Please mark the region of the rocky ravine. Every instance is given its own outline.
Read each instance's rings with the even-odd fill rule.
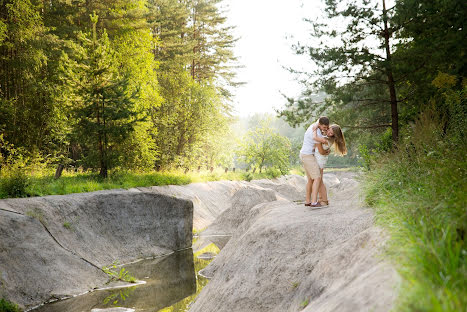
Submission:
[[[273,200],[270,189],[258,189],[249,192],[250,205],[244,200],[228,208],[205,231],[207,237],[216,237],[216,233],[233,235],[218,256],[202,273],[211,279],[191,307],[190,311],[359,311],[389,311],[393,303],[397,281],[397,275],[391,266],[380,258],[380,254],[387,238],[383,231],[373,225],[373,214],[371,210],[363,207],[359,197],[358,183],[353,173],[344,172],[324,176],[329,189],[331,205],[327,208],[315,209],[290,201],[294,197],[289,193],[288,200],[276,192],[277,200]],[[250,207],[256,201],[264,202]]]
[[[384,233],[373,225],[373,215],[370,209],[363,208],[358,197],[358,184],[350,171],[324,175],[331,197],[331,207],[314,210],[303,206],[305,179],[300,176],[288,176],[272,180],[208,182],[179,186],[150,187],[38,198],[0,200],[0,295],[27,308],[52,298],[78,294],[107,282],[107,276],[99,269],[115,260],[125,263],[138,258],[165,254],[191,246],[191,228],[203,232],[194,250],[212,242],[223,248],[217,258],[202,272],[211,279],[189,311],[388,311],[392,304],[397,277],[392,268],[378,256],[386,238]]]

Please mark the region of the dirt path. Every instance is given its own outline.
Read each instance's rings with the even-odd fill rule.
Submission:
[[[387,238],[381,230],[373,225],[373,214],[371,210],[363,207],[359,195],[359,186],[354,173],[345,172],[327,176],[331,204],[328,208],[312,209],[286,199],[281,199],[259,204],[250,209],[233,205],[214,221],[207,231],[210,235],[225,234],[221,229],[230,229],[232,237],[214,261],[203,271],[204,275],[213,278],[203,290],[189,311],[354,311],[389,311],[393,304],[397,282],[397,275],[390,265],[381,260],[381,251]]]

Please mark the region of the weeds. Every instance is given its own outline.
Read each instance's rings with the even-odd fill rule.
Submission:
[[[22,311],[17,305],[6,300],[2,298],[1,300],[0,298],[0,312],[20,312]]]
[[[169,185],[182,185],[197,182],[202,182],[224,180],[246,180],[275,178],[281,175],[280,171],[267,169],[262,173],[255,173],[238,170],[235,172],[230,171],[226,173],[222,169],[217,169],[212,172],[208,171],[194,172],[185,173],[180,171],[158,172],[145,172],[119,171],[111,172],[108,179],[102,179],[97,173],[69,172],[65,171],[60,179],[54,179],[52,171],[46,174],[42,170],[41,173],[29,175],[24,171],[13,173],[0,177],[0,198],[33,196],[60,195],[87,192],[110,189],[142,187]]]
[[[25,169],[19,168],[15,168],[10,171],[4,176],[0,180],[0,194],[4,194],[3,197],[27,197],[28,195],[27,188],[29,184],[29,179],[27,175],[24,170]]]
[[[136,281],[135,277],[131,276],[129,272],[124,268],[123,267],[118,270],[117,269],[118,261],[114,261],[110,267],[105,266],[101,269],[112,279],[110,280],[116,280],[128,282],[133,283],[137,282]]]
[[[466,144],[460,140],[452,140],[448,137],[443,136],[442,123],[434,119],[427,113],[422,117],[413,130],[399,146],[397,151],[381,156],[371,162],[371,170],[366,174],[365,189],[367,203],[375,207],[377,222],[387,228],[392,236],[388,250],[388,254],[403,278],[397,310],[402,311],[464,311],[467,304],[467,250],[465,234],[467,230],[467,179]]]
[[[308,306],[309,302],[309,299],[305,299],[302,303],[301,301],[300,307],[303,309]]]

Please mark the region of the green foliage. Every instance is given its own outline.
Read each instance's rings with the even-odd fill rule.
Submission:
[[[2,197],[27,197],[28,195],[27,188],[29,184],[29,178],[25,172],[24,168],[17,167],[9,170],[8,172],[0,177],[0,193]]]
[[[362,164],[366,170],[370,170],[371,166],[371,161],[372,159],[369,151],[368,146],[362,144],[362,145],[359,146],[359,151],[360,155],[362,158]]]
[[[128,77],[119,75],[115,60],[115,53],[111,47],[107,33],[104,31],[101,38],[97,38],[96,25],[98,21],[97,15],[90,15],[93,29],[90,34],[81,33],[78,37],[81,45],[72,45],[73,51],[71,59],[67,54],[63,54],[63,63],[62,67],[65,81],[69,88],[72,98],[73,112],[77,122],[74,132],[76,139],[83,148],[87,150],[88,156],[85,164],[90,167],[100,168],[100,175],[105,178],[108,170],[115,164],[118,155],[115,147],[126,139],[129,133],[133,132],[137,113],[134,109],[134,100],[137,96],[137,89],[130,93]]]
[[[384,9],[381,1],[345,1],[326,1],[322,16],[319,20],[307,20],[311,25],[312,44],[298,44],[293,47],[297,54],[308,56],[317,66],[314,72],[301,76],[302,72],[291,69],[291,73],[298,73],[305,88],[300,96],[287,98],[285,109],[278,111],[279,115],[285,117],[290,124],[295,125],[311,122],[321,115],[328,115],[332,122],[341,125],[348,134],[350,141],[369,129],[380,132],[391,126],[397,132],[398,127],[397,114],[390,114],[398,105],[395,95],[394,68],[390,52],[394,45],[392,35],[396,28],[392,20],[393,11]]]
[[[118,292],[113,293],[108,296],[103,300],[103,304],[105,305],[109,305],[110,304],[114,306],[117,306],[124,303],[126,299],[130,297],[136,289],[136,285],[132,287],[128,287],[118,290]]]
[[[2,298],[1,300],[0,298],[0,312],[22,312],[22,311],[17,305],[6,300]]]
[[[137,282],[136,281],[136,279],[132,276],[131,276],[129,272],[124,268],[123,267],[118,270],[117,265],[118,265],[118,261],[114,261],[111,265],[110,267],[105,266],[101,269],[112,279],[110,280],[118,280],[133,283]]]
[[[148,170],[158,166],[167,167],[230,164],[233,160],[221,146],[230,118],[229,93],[225,87],[235,85],[232,63],[235,59],[231,50],[235,41],[231,35],[232,27],[226,25],[226,20],[218,6],[218,0],[201,1],[147,0],[142,1],[104,0],[77,3],[60,0],[44,2],[29,0],[12,0],[1,3],[0,34],[0,129],[5,140],[14,145],[24,158],[40,156],[48,164],[71,164],[76,167],[99,169],[103,178],[112,167],[136,170]],[[0,159],[9,157],[9,153],[2,148]],[[91,14],[93,22],[88,22]]]
[[[241,160],[249,166],[249,167],[258,168],[261,174],[263,167],[269,167],[278,169],[283,175],[290,169],[290,163],[289,159],[291,152],[291,145],[289,139],[276,133],[270,126],[270,120],[265,119],[253,130],[248,131],[242,140],[241,144],[237,153]]]
[[[39,148],[46,156],[60,139],[61,129],[63,125],[63,120],[55,99],[57,90],[56,81],[56,73],[54,69],[53,54],[58,46],[56,39],[48,34],[48,29],[44,24],[40,13],[42,9],[42,2],[26,0],[13,0],[0,2],[0,10],[2,14],[0,21],[0,56],[2,60],[0,67],[0,130],[4,135],[6,140],[19,148],[23,148],[26,154]]]
[[[306,299],[302,302],[301,302],[300,306],[303,310],[307,305],[308,307],[309,301],[309,299]]]
[[[377,221],[388,229],[392,236],[388,252],[403,278],[403,283],[397,308],[401,311],[462,311],[467,305],[467,248],[465,236],[467,232],[467,216],[465,212],[467,205],[466,189],[467,165],[466,158],[467,111],[465,104],[465,91],[444,90],[442,97],[448,106],[451,118],[440,118],[437,110],[429,107],[407,133],[396,151],[378,156],[372,163],[372,170],[366,174],[366,201],[376,209]]]
[[[61,179],[55,180],[52,175],[39,177],[29,177],[29,184],[26,190],[28,195],[34,196],[57,195],[61,195],[73,193],[78,193],[109,189],[126,188],[149,186],[168,185],[181,185],[190,183],[191,179],[185,176],[181,173],[173,172],[162,172],[142,173],[127,171],[129,172],[111,172],[107,179],[103,179],[95,173],[71,173],[65,172]],[[10,197],[2,193],[0,196],[1,198]]]
[[[162,167],[179,166],[187,168],[201,165],[210,167],[215,165],[225,155],[222,151],[222,143],[226,135],[229,120],[218,90],[212,84],[194,81],[187,72],[181,71],[170,75],[161,74],[159,80],[162,88],[161,93],[165,100],[160,107],[154,110],[152,119],[159,132],[155,142],[160,149],[160,154],[157,164]]]
[[[401,121],[406,122],[416,119],[420,111],[424,110],[430,98],[437,95],[437,87],[431,83],[440,72],[459,77],[465,77],[465,32],[465,20],[462,16],[465,11],[465,3],[461,0],[434,1],[426,0],[402,0],[396,2],[395,9],[394,22],[398,25],[399,31],[395,33],[399,41],[394,56],[397,68],[402,78],[399,87],[401,102],[400,110]],[[444,112],[444,107],[440,106],[436,108]],[[461,83],[458,79],[457,89]]]

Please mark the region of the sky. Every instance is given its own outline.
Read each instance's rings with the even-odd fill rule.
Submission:
[[[312,17],[319,13],[318,5],[322,2],[318,0],[307,1],[307,6],[303,5],[303,0],[224,0],[224,8],[230,25],[235,25],[234,35],[238,38],[234,52],[243,68],[237,70],[237,80],[247,83],[234,91],[235,95],[233,101],[235,114],[239,116],[247,116],[259,112],[265,112],[274,113],[274,108],[283,108],[285,101],[281,92],[289,96],[295,96],[300,94],[300,85],[296,82],[296,78],[282,67],[291,66],[298,69],[306,69],[311,70],[313,65],[303,56],[296,56],[292,50],[292,45],[298,41],[304,42],[308,37],[309,24],[303,21],[304,17]]]

